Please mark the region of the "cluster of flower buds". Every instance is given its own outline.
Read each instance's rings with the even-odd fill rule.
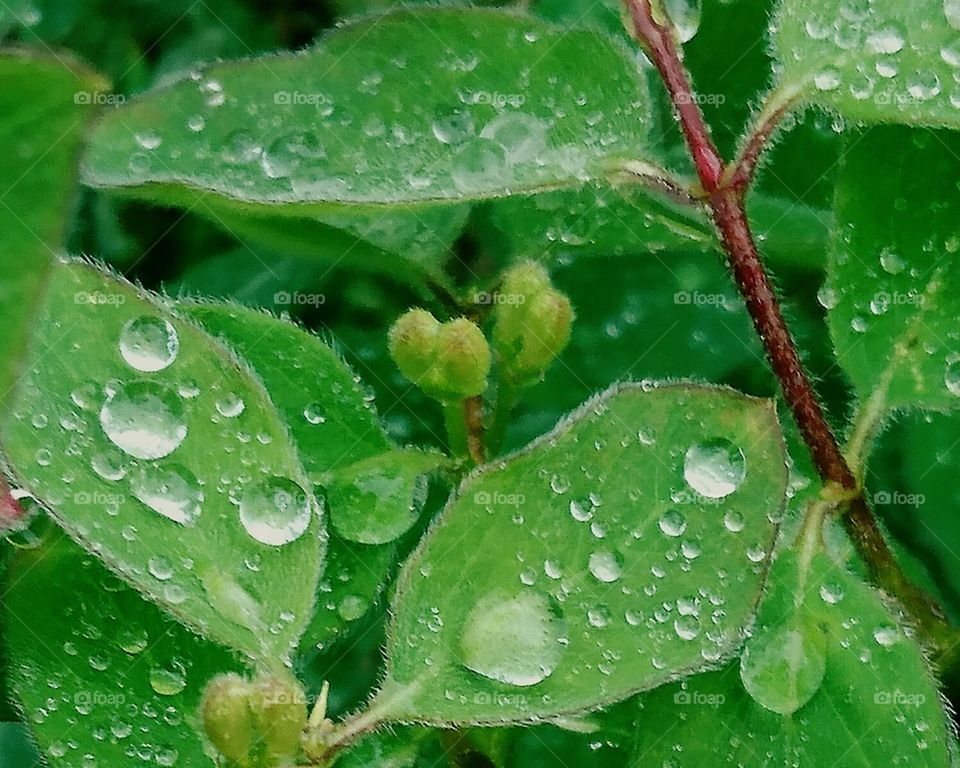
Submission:
[[[215,677],[206,687],[201,707],[201,714],[206,735],[213,746],[228,760],[239,768],[284,768],[293,764],[299,756],[303,734],[307,724],[306,694],[295,679],[262,675],[250,680],[235,674],[225,674]]]

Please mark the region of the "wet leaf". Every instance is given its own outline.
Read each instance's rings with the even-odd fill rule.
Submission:
[[[0,407],[5,407],[20,373],[32,325],[55,254],[63,245],[70,216],[80,138],[93,113],[92,94],[107,88],[101,77],[66,58],[49,58],[21,51],[0,53],[0,142],[7,149],[0,154],[0,179],[4,179],[0,211],[0,303],[5,309],[0,315]],[[0,30],[18,8],[15,3],[12,10],[5,5],[0,10]]]
[[[174,315],[162,301],[80,262],[58,264],[37,322],[28,368],[4,429],[7,458],[22,484],[43,502],[67,531],[138,588],[185,622],[222,643],[275,662],[286,657],[310,617],[314,590],[321,567],[324,536],[319,507],[284,425],[258,380],[228,351],[190,323]]]
[[[280,216],[350,210],[369,204],[396,206],[418,202],[489,198],[580,183],[584,178],[604,176],[610,167],[645,147],[647,94],[633,55],[600,33],[558,27],[509,13],[478,9],[402,10],[343,27],[306,52],[212,66],[105,116],[98,126],[85,165],[85,179],[94,186],[134,188],[151,195],[185,188],[205,189],[233,201],[261,205]],[[430,40],[430,45],[410,46],[410,39]],[[192,200],[192,192],[174,191],[173,195]]]
[[[775,49],[781,66],[780,81],[785,91],[798,92],[806,99],[834,109],[852,120],[871,122],[891,122],[960,128],[960,97],[955,76],[960,70],[960,8],[954,0],[914,0],[908,4],[897,0],[787,0],[780,4],[773,23]]]
[[[393,612],[387,681],[374,706],[388,718],[445,723],[530,721],[593,709],[716,662],[737,647],[756,604],[785,488],[784,456],[778,424],[769,402],[749,399],[729,391],[681,385],[659,387],[623,386],[597,398],[528,449],[471,476],[400,575]]]
[[[37,549],[17,553],[8,576],[3,606],[9,619],[6,637],[13,660],[13,683],[27,720],[51,768],[132,768],[150,764],[164,768],[213,766],[196,731],[196,712],[205,683],[217,673],[241,668],[231,653],[197,637],[138,595],[57,530]]]
[[[818,691],[793,716],[784,716],[759,705],[742,687],[738,663],[641,696],[638,723],[656,717],[658,727],[635,730],[634,760],[683,768],[705,765],[781,768],[786,765],[801,765],[805,768],[872,768],[878,765],[944,768],[949,765],[947,720],[935,681],[918,646],[899,625],[875,591],[821,555],[812,562],[803,597],[826,634],[826,671]],[[789,570],[780,570],[779,560],[770,571],[775,590],[777,580],[785,576],[788,591],[798,584]]]
[[[877,416],[909,405],[941,409],[960,407],[960,330],[956,322],[956,298],[960,293],[960,230],[957,225],[956,187],[960,172],[960,141],[952,134],[897,128],[876,128],[852,143],[842,172],[837,197],[837,233],[832,251],[828,282],[820,297],[829,310],[829,320],[839,362],[851,378],[858,395]],[[895,162],[878,162],[878,158],[897,158]]]

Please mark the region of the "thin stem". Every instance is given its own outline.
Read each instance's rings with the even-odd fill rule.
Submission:
[[[476,465],[484,464],[485,459],[484,431],[483,416],[484,405],[482,396],[475,396],[463,401],[463,417],[465,428],[468,455]]]
[[[499,381],[491,423],[488,433],[488,446],[492,455],[497,455],[502,451],[511,414],[519,399],[520,389],[501,377]]]
[[[701,202],[688,183],[660,167],[638,160],[630,160],[623,163],[616,171],[625,176],[631,181],[638,182],[647,188],[664,194],[676,202],[685,205],[696,205]]]
[[[721,185],[726,188],[745,189],[751,185],[759,162],[763,153],[781,121],[794,105],[800,95],[797,90],[777,89],[768,94],[765,104],[758,115],[736,160],[725,170]]]
[[[444,402],[442,406],[450,453],[454,456],[462,459],[469,457],[469,451],[466,427],[464,416],[464,401],[459,401]]]
[[[825,486],[824,498],[848,509],[842,519],[852,542],[866,564],[872,581],[899,599],[909,609],[928,638],[942,648],[947,626],[933,601],[907,579],[888,546],[864,498],[861,485],[850,468],[826,417],[802,362],[761,259],[746,214],[744,198],[758,161],[777,124],[793,101],[792,96],[762,112],[756,135],[748,138],[738,163],[726,166],[711,137],[677,47],[675,33],[658,0],[626,0],[636,37],[647,49],[668,90],[735,279],[772,368]]]
[[[696,98],[687,72],[683,64],[674,29],[669,23],[658,4],[657,10],[663,21],[657,20],[650,0],[626,0],[629,13],[634,26],[634,34],[647,49],[667,88],[680,121],[683,132],[705,191],[711,193],[717,190],[724,168],[724,163],[712,139]]]

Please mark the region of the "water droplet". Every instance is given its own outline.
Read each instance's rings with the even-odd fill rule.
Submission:
[[[151,465],[140,467],[130,478],[130,487],[133,495],[150,509],[166,518],[185,526],[193,525],[200,514],[204,497],[200,483],[190,470],[177,464]]]
[[[173,576],[174,570],[169,560],[160,556],[153,556],[148,561],[148,569],[150,574],[158,580],[163,581],[169,580]]]
[[[515,112],[506,112],[493,119],[480,133],[481,137],[495,142],[504,148],[508,163],[527,163],[535,161],[546,150],[546,134],[547,126],[541,121],[531,116]]]
[[[924,70],[913,74],[908,82],[908,94],[919,101],[925,101],[936,97],[941,91],[941,82],[939,77],[934,71]]]
[[[432,124],[432,131],[437,140],[444,144],[451,145],[457,144],[474,134],[474,124],[472,114],[468,111],[457,111],[438,117]]]
[[[362,617],[366,612],[367,604],[361,597],[354,595],[346,595],[340,601],[337,606],[337,612],[343,620],[349,622],[354,621]]]
[[[955,29],[960,30],[960,0],[944,0],[943,7],[945,16],[949,25]]]
[[[149,150],[153,150],[159,147],[162,142],[162,138],[156,131],[150,130],[139,132],[137,132],[134,137],[137,144],[143,148]]]
[[[948,363],[946,369],[944,378],[945,386],[952,395],[960,397],[960,357]]]
[[[462,661],[465,667],[489,679],[516,686],[531,686],[543,681],[552,674],[561,660],[564,650],[565,623],[558,606],[542,593],[528,589],[514,595],[494,593],[481,598],[472,609],[466,619],[461,640]]]
[[[696,36],[700,25],[701,13],[701,0],[664,0],[663,6],[671,19],[682,44],[688,42]]]
[[[886,247],[881,251],[879,259],[882,269],[889,274],[893,275],[898,274],[904,270],[906,266],[905,260],[891,247]]]
[[[873,633],[873,637],[878,644],[884,647],[889,647],[895,644],[899,639],[899,631],[895,626],[889,625],[883,625],[875,629]]]
[[[622,557],[615,553],[608,550],[600,550],[591,554],[589,558],[589,569],[591,574],[599,581],[605,583],[612,583],[616,581],[620,578],[622,571]]]
[[[830,310],[836,307],[838,302],[838,296],[836,290],[824,284],[820,289],[817,294],[818,301],[824,309]]]
[[[188,129],[194,133],[198,133],[204,130],[206,123],[204,118],[200,115],[195,115],[188,118],[187,125]]]
[[[659,518],[658,525],[662,533],[670,537],[678,537],[682,535],[686,529],[687,523],[685,516],[679,510],[673,509],[669,509]]]
[[[222,159],[229,164],[239,165],[254,162],[259,158],[262,152],[262,148],[254,136],[244,129],[239,129],[226,136],[225,145],[222,152]]]
[[[730,510],[725,513],[723,520],[724,527],[731,533],[738,533],[742,531],[745,524],[743,516],[738,511]]]
[[[814,78],[814,84],[817,89],[824,92],[834,90],[839,87],[841,80],[840,73],[836,70],[832,68],[828,68],[818,73]]]
[[[175,361],[179,348],[179,338],[172,324],[162,318],[154,316],[142,316],[128,321],[122,328],[119,341],[119,350],[125,361],[134,369],[145,372],[154,372],[164,369]]]
[[[149,643],[149,639],[146,631],[141,627],[122,627],[119,632],[118,643],[119,647],[126,653],[130,655],[137,655],[146,649]]]
[[[186,675],[182,664],[175,662],[168,667],[156,667],[150,670],[149,678],[151,687],[158,695],[167,696],[173,696],[184,690],[186,686]]]
[[[100,412],[100,423],[106,435],[116,446],[133,457],[143,459],[157,459],[169,455],[182,443],[187,433],[181,402],[174,392],[165,386],[152,382],[139,381],[120,385],[110,393]]]
[[[326,156],[326,151],[318,135],[312,131],[298,131],[282,136],[269,145],[261,158],[261,164],[265,174],[271,178],[280,178],[290,176],[306,161],[314,161],[322,159]]]
[[[869,35],[867,41],[868,45],[875,53],[882,54],[892,54],[897,53],[903,49],[905,41],[903,31],[897,26],[892,24],[888,24],[875,31]]]
[[[233,393],[229,393],[220,398],[216,403],[216,409],[219,414],[227,418],[234,418],[240,415],[245,409],[245,403],[240,397]]]
[[[248,534],[261,543],[274,546],[282,546],[299,538],[308,528],[311,517],[311,507],[308,497],[301,487],[289,479],[275,476],[246,489],[242,495],[239,506],[240,519]]]
[[[831,605],[839,603],[843,598],[844,592],[841,586],[835,583],[823,583],[819,589],[819,593],[822,600],[826,603]]]
[[[691,446],[686,452],[684,462],[684,477],[693,489],[702,496],[709,498],[723,498],[736,491],[746,476],[746,466],[743,453],[739,448],[726,439],[719,438]]]
[[[674,622],[674,629],[678,637],[683,640],[691,640],[697,637],[700,633],[700,622],[698,616],[690,614],[678,617]]]
[[[321,424],[326,422],[326,416],[323,407],[318,403],[314,403],[307,406],[304,410],[303,415],[307,422],[313,425]]]
[[[461,145],[455,152],[453,158],[452,180],[460,192],[474,192],[480,189],[503,186],[510,177],[509,167],[505,150],[500,144],[486,139],[476,139]]]
[[[821,686],[826,668],[826,639],[822,629],[815,623],[809,626],[805,624],[798,626],[787,624],[763,630],[752,638],[741,657],[740,676],[746,690],[755,701],[768,710],[789,716],[809,701]]]

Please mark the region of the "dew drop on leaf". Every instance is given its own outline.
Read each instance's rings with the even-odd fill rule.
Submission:
[[[108,397],[100,412],[100,423],[106,435],[116,446],[133,457],[143,459],[157,459],[169,455],[182,443],[188,432],[181,403],[174,392],[165,386],[154,382],[137,381],[127,384],[121,384],[109,392]]]
[[[201,512],[204,495],[200,483],[194,474],[185,467],[175,464],[149,465],[140,467],[131,475],[130,482],[131,494],[153,511],[177,523],[187,526],[193,525]]]
[[[746,466],[744,456],[741,450],[726,439],[720,438],[693,445],[686,452],[684,462],[684,477],[693,490],[706,498],[723,498],[736,491],[746,476]]]
[[[472,192],[478,189],[502,184],[510,177],[506,152],[500,144],[486,139],[477,139],[461,145],[456,151],[453,160],[454,165],[451,174],[454,185],[462,192]]]
[[[599,550],[590,554],[589,561],[589,569],[594,578],[603,583],[611,583],[615,582],[620,578],[622,571],[622,558],[615,553],[608,550]]]
[[[565,623],[559,608],[545,595],[536,591],[526,590],[515,595],[499,592],[481,598],[467,616],[462,633],[460,647],[463,665],[475,673],[496,681],[517,686],[532,686],[548,678],[559,664],[565,650]]]
[[[952,395],[960,397],[960,357],[947,364],[944,379],[945,386]]]
[[[246,489],[241,496],[239,507],[240,520],[248,534],[257,541],[271,546],[281,546],[296,540],[306,531],[310,523],[311,511],[307,496],[301,487],[291,480],[275,476]]]
[[[671,537],[678,537],[682,535],[686,529],[687,523],[685,516],[679,510],[671,509],[665,512],[658,521],[659,528],[664,535]]]
[[[119,341],[119,350],[124,360],[134,369],[144,372],[154,372],[164,369],[174,362],[179,350],[179,338],[172,324],[165,319],[153,316],[142,316],[128,321],[122,328]]]
[[[785,715],[795,712],[811,699],[821,686],[826,671],[826,639],[820,626],[785,624],[761,632],[749,642],[741,658],[740,675],[745,689],[756,702],[768,710]]]
[[[240,415],[245,410],[245,403],[240,397],[233,393],[229,393],[218,400],[216,404],[217,413],[227,418],[234,418]]]
[[[187,684],[186,675],[182,665],[175,663],[168,667],[155,667],[150,670],[149,679],[151,687],[157,695],[168,696],[173,696],[183,691]]]

